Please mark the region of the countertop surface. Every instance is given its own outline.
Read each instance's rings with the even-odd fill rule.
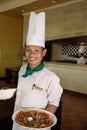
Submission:
[[[44,62],[46,66],[47,65],[49,67],[54,67],[67,68],[75,69],[80,70],[87,70],[87,65],[75,64],[70,63],[56,62],[46,62],[48,61]]]

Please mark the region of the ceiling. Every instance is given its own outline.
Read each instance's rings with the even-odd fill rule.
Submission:
[[[0,0],[0,13],[2,14],[14,16],[18,17],[22,17],[24,13],[30,12],[31,11],[35,11],[44,9],[57,6],[58,5],[62,5],[63,7],[63,5],[76,3],[82,1],[87,1],[85,0]]]

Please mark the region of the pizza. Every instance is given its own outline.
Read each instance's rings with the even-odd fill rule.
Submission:
[[[45,128],[51,126],[54,122],[52,116],[45,112],[38,110],[22,110],[18,112],[15,118],[16,124],[17,122],[20,126],[21,125],[25,127],[34,128]]]

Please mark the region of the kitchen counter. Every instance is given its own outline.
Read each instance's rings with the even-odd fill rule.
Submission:
[[[58,60],[55,62],[67,63],[71,63],[76,64],[78,62],[75,60]]]
[[[54,62],[45,62],[45,64],[48,68],[54,72],[59,76],[61,80],[60,79],[62,87],[65,89],[77,92],[85,94],[87,94],[87,66],[85,65],[72,64],[68,63]]]
[[[57,60],[56,62],[64,63],[77,64],[77,61],[75,60]],[[85,64],[87,65],[87,60]]]

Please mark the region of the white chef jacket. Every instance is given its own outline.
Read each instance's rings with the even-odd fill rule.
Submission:
[[[82,57],[78,58],[77,63],[78,64],[85,64],[85,59],[83,55]]]
[[[27,108],[31,107],[36,108],[45,109],[45,108],[48,104],[52,104],[56,106],[59,106],[59,103],[63,90],[60,84],[60,79],[55,73],[51,72],[48,68],[44,67],[43,69],[38,72],[33,73],[33,74],[26,77],[27,78],[25,78],[21,76],[25,73],[26,69],[26,66],[28,65],[23,65],[20,70],[19,73],[18,85],[17,90],[17,94],[16,98],[14,111],[16,111],[23,108]],[[18,126],[14,123],[13,128],[13,130],[27,130],[23,128]],[[49,130],[51,129],[47,129],[45,130]]]

